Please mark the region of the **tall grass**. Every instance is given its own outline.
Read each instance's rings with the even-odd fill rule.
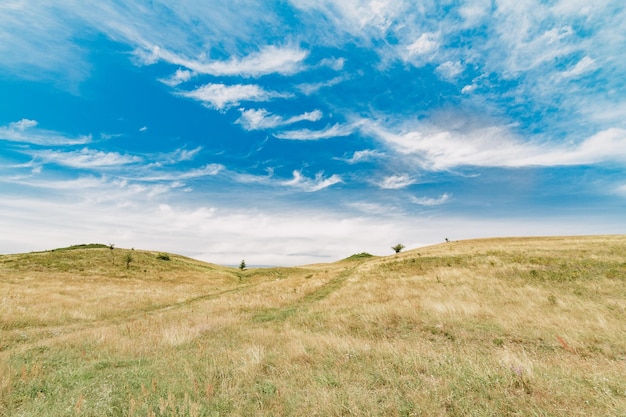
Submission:
[[[171,263],[157,259],[156,253],[133,251],[133,262],[127,271],[120,248],[114,264],[109,248],[82,248],[66,251],[0,257],[0,416],[62,416],[334,416],[345,415],[384,416],[491,416],[514,415],[559,416],[626,416],[626,236],[597,237],[481,240],[449,243],[386,257],[360,257],[334,264],[289,268],[239,270],[210,265],[171,255]]]

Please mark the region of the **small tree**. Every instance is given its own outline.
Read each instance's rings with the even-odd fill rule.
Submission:
[[[239,266],[239,268],[241,271],[245,270],[246,266],[245,260],[242,260]]]
[[[133,260],[133,258],[131,254],[129,253],[125,255],[124,261],[125,259],[127,269],[129,268],[130,264]]]
[[[396,254],[400,252],[402,252],[400,251],[406,247],[400,243],[392,247],[392,250],[394,250]]]

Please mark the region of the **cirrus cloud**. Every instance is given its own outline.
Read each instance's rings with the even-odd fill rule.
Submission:
[[[284,98],[289,97],[289,94],[283,94],[266,90],[262,86],[251,84],[242,84],[228,85],[221,83],[210,83],[191,91],[178,93],[181,96],[194,99],[202,102],[209,107],[220,110],[233,106],[238,105],[243,101],[263,102],[276,98]]]
[[[317,110],[286,118],[272,114],[264,109],[240,109],[241,116],[235,123],[240,124],[245,130],[253,130],[270,129],[303,121],[315,122],[321,119],[323,115],[321,111]]]
[[[610,161],[626,163],[626,129],[609,128],[579,142],[556,143],[537,140],[525,141],[511,131],[510,127],[494,125],[489,126],[461,125],[454,128],[439,126],[421,126],[398,132],[382,127],[374,122],[362,123],[362,128],[401,154],[415,161],[423,168],[436,171],[462,166],[507,167],[578,165],[593,164]]]
[[[344,125],[336,124],[321,130],[301,129],[297,130],[285,131],[273,135],[278,139],[295,140],[316,140],[347,136],[353,133],[354,128],[350,125]]]
[[[400,175],[394,175],[388,176],[379,181],[375,182],[380,188],[385,189],[398,189],[405,188],[415,183],[417,181],[412,178],[407,174],[402,174]]]
[[[58,132],[39,128],[37,120],[22,119],[4,126],[0,126],[0,140],[5,140],[13,142],[20,142],[32,144],[49,146],[54,145],[75,145],[86,144],[92,141],[92,135],[84,135],[76,137],[71,137]]]
[[[101,151],[85,148],[78,151],[57,151],[51,150],[35,151],[31,152],[34,157],[39,158],[48,163],[52,163],[74,168],[95,168],[112,167],[142,162],[144,160],[137,156],[129,155],[125,155],[115,152],[109,152]]]
[[[139,56],[144,64],[152,64],[160,60],[176,65],[183,66],[194,73],[218,76],[234,76],[255,77],[275,73],[285,75],[296,73],[303,69],[303,62],[309,53],[298,48],[287,47],[285,48],[269,45],[254,53],[242,58],[232,57],[228,60],[223,61],[213,60],[207,61],[183,57],[158,46],[154,46],[148,51],[136,51],[137,56]],[[172,80],[172,85],[178,81],[187,81],[192,73],[177,71]]]
[[[299,170],[293,170],[293,177],[291,180],[283,181],[281,185],[297,188],[307,192],[313,192],[321,190],[344,181],[338,175],[334,174],[329,177],[324,178],[323,172],[319,172],[312,178],[305,177]]]

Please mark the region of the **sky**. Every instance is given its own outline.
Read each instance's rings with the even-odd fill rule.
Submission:
[[[474,1],[354,0],[153,0],[149,1],[5,0],[0,3],[0,253],[21,253],[87,243],[114,244],[119,247],[172,252],[223,265],[299,265],[335,261],[359,252],[390,255],[398,242],[410,249],[445,241],[485,237],[608,234],[626,234],[626,8],[621,0],[478,0]]]

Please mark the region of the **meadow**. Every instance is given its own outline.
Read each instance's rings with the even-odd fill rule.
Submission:
[[[35,253],[0,255],[0,416],[494,416],[626,416],[626,235],[604,236],[481,239],[452,242],[381,256],[358,254],[335,263],[286,268],[253,268],[244,270],[215,265],[172,254],[86,245]]]

